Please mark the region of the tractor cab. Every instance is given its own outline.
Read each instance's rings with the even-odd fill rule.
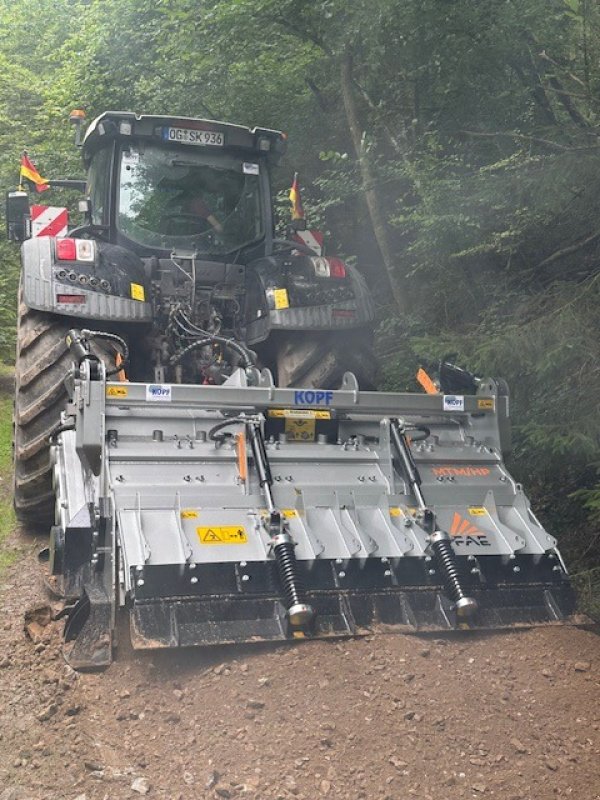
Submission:
[[[285,136],[276,131],[195,119],[157,116],[140,116],[127,112],[107,112],[96,119],[87,130],[83,143],[83,156],[88,172],[88,223],[94,232],[145,257],[187,251],[216,260],[229,260],[243,252],[253,259],[270,252],[273,234],[273,218],[269,175],[271,167],[285,151]]]

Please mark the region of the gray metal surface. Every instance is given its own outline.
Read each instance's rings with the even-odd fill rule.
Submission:
[[[291,407],[306,408],[305,400],[319,401],[321,409],[333,409],[340,417],[338,442],[294,442],[281,437],[266,442],[274,480],[273,499],[286,516],[299,561],[426,558],[428,538],[407,485],[393,465],[389,429],[389,416],[430,428],[428,439],[412,444],[412,453],[422,480],[422,490],[459,555],[512,557],[516,554],[540,555],[554,550],[556,542],[537,522],[521,489],[505,470],[499,450],[498,415],[505,413],[504,398],[468,396],[457,401],[464,411],[446,410],[443,396],[360,392],[349,375],[342,390],[313,395],[299,390],[274,388],[264,372],[258,386],[245,386],[246,376],[240,371],[222,387],[170,385],[155,391],[152,384],[107,383],[103,385],[80,384],[75,398],[79,416],[76,446],[72,432],[61,435],[62,469],[58,470],[62,521],[100,491],[113,509],[121,552],[121,579],[124,596],[133,589],[132,574],[142,580],[146,566],[258,562],[272,558],[264,498],[251,464],[241,474],[233,438],[220,444],[210,440],[208,431],[228,414]],[[102,427],[107,433],[98,485],[87,468],[77,470],[78,454],[92,463]],[[244,431],[241,422],[227,428],[233,434]],[[239,540],[229,538],[232,531],[239,531]]]
[[[120,320],[130,322],[145,322],[151,320],[152,312],[150,303],[89,290],[78,284],[60,282],[53,273],[55,265],[52,256],[52,237],[39,237],[25,240],[22,247],[23,269],[22,273],[24,302],[29,307],[36,310],[53,312],[85,319],[112,320]],[[85,301],[81,303],[57,303],[57,295],[82,295]]]
[[[270,373],[238,370],[220,387],[105,382],[103,370],[93,379],[85,361],[64,420],[76,429],[61,433],[53,450],[58,504],[54,542],[64,541],[65,583],[79,599],[69,618],[65,635],[74,642],[73,665],[108,664],[116,604],[130,605],[133,647],[164,647],[293,638],[277,572],[267,498],[249,447],[242,447],[248,419],[261,420],[272,477],[272,502],[285,518],[282,534],[294,543],[295,564],[307,585],[306,600],[317,613],[310,636],[354,635],[377,627],[386,630],[447,630],[459,626],[457,607],[444,590],[436,539],[445,538],[469,591],[463,602],[478,606],[475,627],[540,624],[565,619],[574,609],[574,597],[554,538],[539,525],[520,486],[511,478],[502,461],[501,444],[509,429],[508,398],[494,394],[495,382],[482,383],[488,393],[466,397],[360,392],[351,373],[337,392],[274,388]],[[328,429],[303,442],[282,432],[281,419],[303,419],[316,408]],[[402,426],[422,426],[407,447],[418,473],[418,487],[398,462],[398,447],[391,442]],[[215,441],[210,430],[231,417],[227,438]],[[438,533],[427,526],[433,511]]]

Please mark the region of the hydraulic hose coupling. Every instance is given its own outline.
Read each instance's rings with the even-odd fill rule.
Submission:
[[[313,620],[315,613],[311,605],[307,604],[304,599],[304,589],[297,573],[297,564],[294,549],[295,545],[290,535],[284,531],[278,533],[272,537],[273,550],[277,563],[280,579],[284,594],[288,617],[290,624],[294,627],[305,627]]]
[[[437,530],[430,536],[430,543],[443,577],[446,589],[455,607],[458,616],[464,618],[472,616],[477,610],[477,603],[475,599],[467,596],[462,588],[455,555],[448,532]]]

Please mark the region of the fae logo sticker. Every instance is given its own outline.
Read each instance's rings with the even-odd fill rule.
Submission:
[[[458,395],[443,395],[443,410],[448,411],[464,411],[464,396]]]
[[[331,405],[333,398],[333,391],[314,390],[294,391],[294,402],[299,405]]]
[[[157,384],[148,384],[146,387],[146,401],[154,402],[158,401],[171,402],[172,396],[171,390],[172,390],[171,385]]]

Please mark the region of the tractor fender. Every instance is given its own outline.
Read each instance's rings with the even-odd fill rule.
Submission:
[[[24,241],[21,251],[23,298],[26,306],[32,309],[82,318],[135,322],[149,322],[152,317],[149,282],[146,276],[143,263],[139,257],[123,247],[95,240],[95,258],[93,262],[75,261],[59,261],[56,257],[56,237],[37,237]]]
[[[345,264],[346,276],[345,280],[316,278],[309,258],[301,255],[281,257],[273,256],[261,259],[251,264],[247,274],[246,315],[246,337],[249,345],[266,340],[271,330],[333,331],[368,327],[374,320],[373,301],[363,276],[353,267]]]

